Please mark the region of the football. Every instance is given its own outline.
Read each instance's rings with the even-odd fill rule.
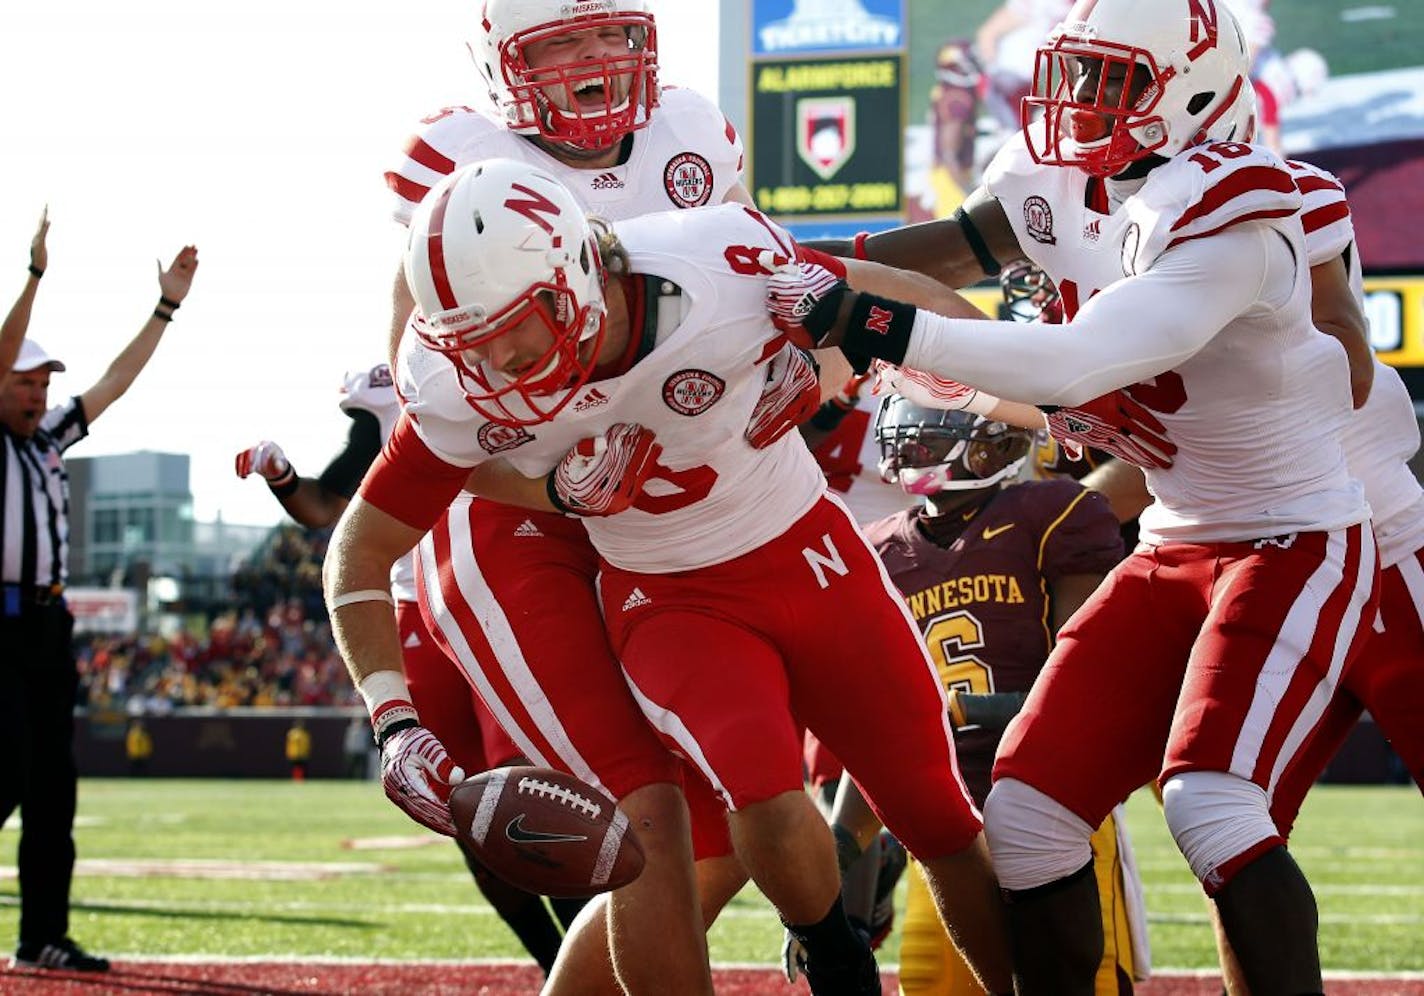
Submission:
[[[638,877],[644,865],[644,853],[627,818],[605,794],[571,775],[547,768],[516,766],[485,771],[455,786],[448,800],[458,839],[469,845],[482,864],[509,883],[532,893],[562,897],[585,897],[624,886]]]

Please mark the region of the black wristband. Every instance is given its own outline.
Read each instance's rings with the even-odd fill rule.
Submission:
[[[172,313],[163,311],[161,308],[155,308],[152,316],[166,322],[171,322],[174,317]]]
[[[287,471],[278,478],[267,482],[269,489],[274,496],[280,499],[287,497],[296,492],[300,485],[300,480],[293,468],[289,465]]]
[[[375,738],[378,749],[382,749],[385,742],[398,732],[420,726],[419,720],[409,718],[395,721],[385,726]]]
[[[844,406],[838,398],[832,398],[821,405],[807,422],[812,428],[822,431],[832,431],[841,423],[849,412],[854,409],[854,404]]]
[[[895,365],[903,364],[917,310],[914,306],[860,292],[854,301],[846,324],[841,346],[842,351],[859,373],[865,373],[871,358],[878,358]]]
[[[959,226],[971,250],[986,276],[996,278],[1002,269],[1001,265],[989,250],[986,242],[968,213],[960,206],[953,215],[953,219]]]
[[[31,263],[28,267],[29,273],[37,279],[43,278],[45,271]]]
[[[816,344],[820,343],[834,326],[838,317],[844,296],[848,289],[847,285],[842,281],[834,286],[824,297],[820,299],[802,321],[802,326]]]
[[[558,512],[568,515],[579,515],[576,510],[564,502],[558,493],[555,486],[555,472],[550,472],[546,477],[546,493],[551,503]]]
[[[181,306],[181,302],[173,300],[165,296],[160,295],[160,305],[167,307],[171,311],[175,311]]]

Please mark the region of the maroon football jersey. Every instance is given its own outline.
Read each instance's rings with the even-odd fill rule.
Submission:
[[[1103,497],[1068,479],[1025,482],[1005,487],[979,511],[947,550],[930,541],[916,525],[917,510],[906,511],[871,524],[866,530],[921,631],[946,688],[976,693],[1028,691],[1053,645],[1050,589],[1057,579],[1070,575],[1105,574],[1122,558],[1122,542],[1116,520]],[[955,734],[959,765],[974,799],[981,806],[990,786],[990,772],[1000,732],[968,726]]]

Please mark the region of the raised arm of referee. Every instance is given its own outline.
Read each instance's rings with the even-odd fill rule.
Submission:
[[[92,972],[108,970],[108,960],[88,954],[68,936],[69,893],[75,855],[72,831],[78,782],[71,739],[78,678],[71,643],[73,620],[63,599],[68,545],[68,481],[62,455],[131,384],[148,361],[190,287],[198,264],[196,248],[185,246],[166,270],[159,266],[160,301],[137,334],[89,389],[50,410],[47,397],[51,374],[66,368],[26,333],[37,283],[45,270],[45,217],[31,247],[30,276],[24,292],[0,329],[0,555],[0,758],[0,826],[19,807],[23,816],[18,856],[21,911],[14,966]],[[11,337],[18,339],[18,356],[11,348]]]

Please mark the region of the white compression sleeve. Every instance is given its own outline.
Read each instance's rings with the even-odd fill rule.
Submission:
[[[1187,243],[1162,256],[1148,272],[1117,282],[1091,299],[1071,322],[1063,325],[951,319],[919,310],[903,365],[964,383],[1003,397],[1029,400],[1038,404],[1076,405],[1121,387],[1151,378],[1188,360],[1231,321],[1259,299],[1269,271],[1271,252],[1290,252],[1278,235],[1263,226],[1251,225]]]

